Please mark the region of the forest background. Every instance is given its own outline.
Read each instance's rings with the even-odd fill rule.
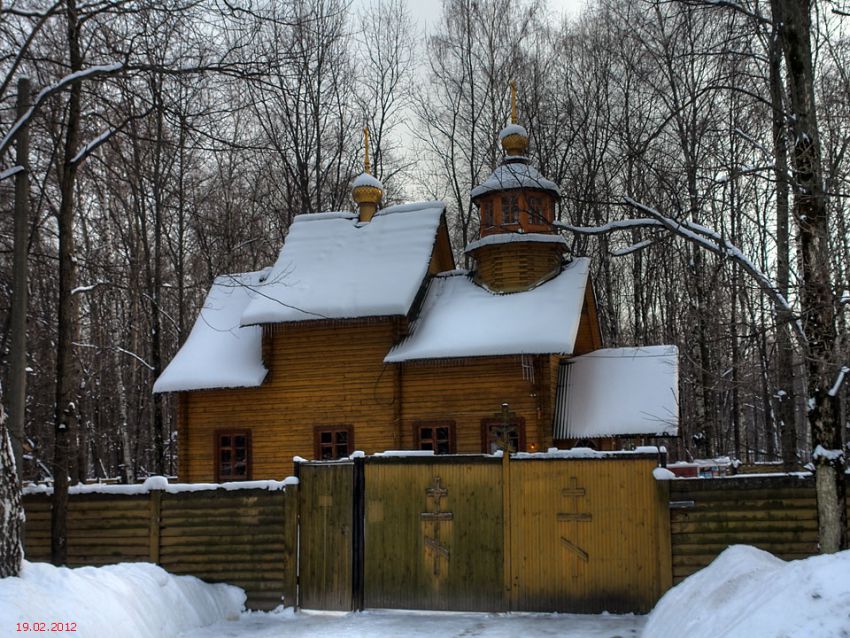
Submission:
[[[24,479],[52,478],[57,430],[72,481],[117,476],[128,481],[177,469],[172,398],[151,393],[152,383],[185,339],[210,284],[217,274],[259,269],[272,264],[296,213],[351,209],[350,182],[362,169],[362,126],[372,130],[373,172],[386,185],[386,203],[433,198],[446,200],[457,262],[464,266],[463,247],[477,236],[477,213],[467,195],[500,161],[497,133],[508,121],[511,79],[518,84],[520,121],[530,132],[532,161],[563,190],[559,216],[573,255],[591,255],[604,341],[610,347],[670,342],[680,348],[680,437],[670,448],[674,459],[727,455],[744,461],[809,460],[813,350],[801,337],[812,305],[804,299],[805,217],[793,206],[802,178],[792,159],[798,143],[788,75],[770,2],[598,0],[568,19],[539,1],[448,0],[424,35],[401,0],[352,5],[342,0],[226,1],[64,0],[53,3],[20,1],[0,6],[0,298],[0,356],[4,389],[15,383],[11,377],[15,162],[13,136],[20,77],[30,77],[29,161],[27,406],[22,471]],[[841,434],[846,440],[848,386],[839,373],[850,361],[850,234],[846,215],[850,162],[850,18],[842,5],[824,1],[812,3],[811,41],[828,234],[824,260],[828,325],[834,338],[820,358],[833,375],[822,391],[836,397]]]

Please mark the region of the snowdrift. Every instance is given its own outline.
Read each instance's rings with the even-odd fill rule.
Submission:
[[[0,579],[0,617],[2,624],[1,635],[30,635],[16,633],[17,623],[29,623],[31,633],[34,623],[46,623],[45,633],[36,632],[32,635],[65,635],[83,638],[102,638],[108,636],[120,636],[124,638],[158,638],[173,637],[183,631],[208,625],[226,619],[238,619],[246,598],[244,591],[236,587],[222,584],[210,585],[192,576],[174,576],[157,566],[145,563],[125,563],[102,567],[58,568],[49,564],[24,562],[21,578]],[[60,623],[75,623],[75,632],[51,634],[51,624]]]
[[[850,550],[834,554],[787,562],[761,550],[748,546],[732,546],[719,555],[709,566],[686,579],[667,593],[650,613],[642,638],[668,638],[674,636],[693,638],[834,638],[850,636]]]

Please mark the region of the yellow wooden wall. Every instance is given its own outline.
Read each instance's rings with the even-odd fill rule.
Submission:
[[[267,344],[269,373],[262,387],[213,390],[185,393],[184,404],[189,436],[182,438],[180,481],[201,482],[213,480],[213,447],[215,430],[227,428],[250,428],[252,436],[252,478],[281,478],[293,473],[292,456],[313,457],[314,426],[353,425],[355,448],[373,452],[393,448],[394,380],[392,367],[382,363],[394,340],[396,328],[392,319],[358,322],[308,322],[297,324],[282,324],[264,332]]]
[[[488,357],[388,365],[382,361],[404,328],[402,319],[382,318],[373,320],[284,324],[264,330],[264,350],[269,374],[261,388],[236,388],[182,393],[179,402],[179,479],[190,482],[214,481],[214,433],[222,429],[250,429],[252,437],[252,478],[278,478],[293,474],[293,457],[314,458],[314,427],[348,425],[353,427],[354,448],[369,453],[414,447],[414,422],[451,420],[455,422],[457,453],[482,453],[481,420],[499,415],[502,403],[509,403],[511,411],[525,419],[527,449],[545,450],[552,445],[551,428],[557,380],[558,357],[550,354],[526,358],[533,367],[533,382],[524,374],[520,356]],[[590,350],[594,347],[590,328],[580,328],[577,349]]]
[[[551,430],[553,403],[552,385],[549,381],[552,373],[548,355],[526,358],[534,369],[534,383],[524,377],[521,356],[486,357],[428,362],[412,362],[402,365],[402,448],[409,449],[414,447],[414,426],[417,421],[434,421],[453,420],[456,425],[456,453],[479,453],[483,451],[481,433],[482,419],[499,417],[502,403],[508,403],[511,412],[525,419],[527,449],[533,444],[540,450],[545,450],[551,443]]]

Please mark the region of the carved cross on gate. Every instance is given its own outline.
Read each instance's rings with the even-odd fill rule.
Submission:
[[[442,479],[438,476],[434,476],[432,487],[426,488],[426,495],[434,501],[434,511],[420,513],[420,519],[432,523],[432,537],[424,536],[424,542],[426,547],[430,548],[434,555],[433,572],[435,576],[440,576],[440,557],[444,556],[447,562],[450,556],[450,550],[440,542],[440,528],[443,521],[449,521],[453,519],[453,512],[441,512],[441,498],[448,495],[448,490],[440,484]]]
[[[558,513],[557,516],[558,521],[569,522],[589,522],[593,519],[590,513],[579,511],[579,500],[586,496],[586,489],[578,486],[578,482],[576,477],[571,477],[569,487],[562,490],[562,496],[572,499],[572,512]],[[589,556],[587,552],[578,545],[564,537],[560,537],[563,545],[580,559],[585,562],[589,562]],[[573,577],[578,577],[578,563],[574,562]]]

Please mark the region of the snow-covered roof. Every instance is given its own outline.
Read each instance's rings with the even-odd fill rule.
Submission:
[[[562,364],[559,374],[554,431],[555,439],[580,439],[610,436],[643,435],[675,436],[678,432],[678,350],[676,346],[651,346],[638,348],[601,349],[572,359]]]
[[[534,167],[528,164],[528,159],[523,157],[504,158],[502,162],[486,180],[471,190],[470,196],[474,199],[489,192],[503,190],[525,188],[547,190],[560,195],[558,185],[547,179]]]
[[[240,327],[240,316],[251,300],[257,297],[256,291],[262,288],[262,282],[270,269],[241,274],[219,276],[215,280],[187,340],[154,384],[153,392],[164,392],[233,387],[255,387],[261,384],[267,373],[262,361],[261,345],[262,331],[260,327]]]
[[[573,261],[557,276],[530,290],[508,294],[495,294],[475,284],[469,276],[455,272],[435,277],[431,283],[419,317],[411,326],[411,334],[385,357],[384,362],[400,362],[408,360],[514,354],[571,353],[574,347],[588,278],[589,259],[581,258]]]
[[[465,252],[469,253],[484,246],[496,245],[519,242],[553,243],[558,244],[562,244],[565,248],[567,244],[566,240],[560,235],[555,235],[539,233],[497,233],[482,238],[472,242],[466,247]]]
[[[242,314],[241,325],[288,322],[332,318],[351,318],[407,314],[426,276],[438,228],[445,204],[435,201],[389,207],[377,212],[369,223],[360,223],[355,213],[329,213],[300,215],[295,218],[280,254],[266,282]]]

